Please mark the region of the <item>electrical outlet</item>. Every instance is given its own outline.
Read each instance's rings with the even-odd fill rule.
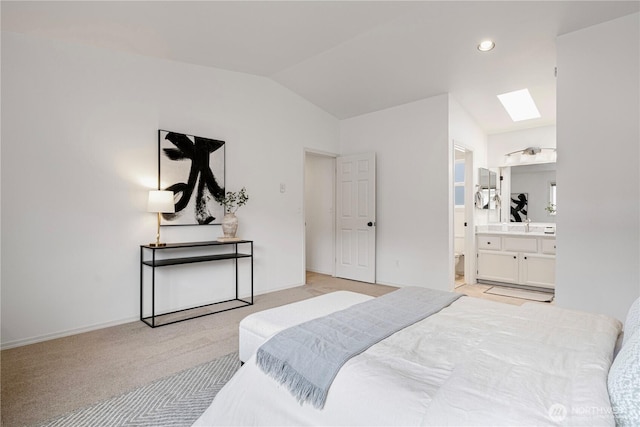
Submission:
[[[286,191],[286,185],[284,183],[280,183],[280,191],[281,193],[285,193]]]

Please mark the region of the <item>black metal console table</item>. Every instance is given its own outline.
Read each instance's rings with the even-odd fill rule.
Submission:
[[[184,243],[172,243],[164,246],[140,245],[140,320],[153,328],[239,308],[253,304],[253,241],[247,240],[225,242],[213,241]],[[155,297],[155,268],[184,264],[215,261],[234,260],[235,264],[235,298],[160,314],[156,314]],[[251,281],[250,301],[239,298],[238,268],[238,261],[241,257],[250,259]],[[181,257],[157,257],[158,252],[166,251],[170,253],[185,249],[203,248],[232,247],[232,251],[221,253]],[[143,312],[144,306],[144,276],[145,266],[151,269],[151,315],[145,317]],[[187,317],[171,318],[174,313],[191,312]],[[237,252],[240,244],[244,251],[248,245],[251,252],[245,253]],[[207,309],[208,307],[217,308],[216,310]],[[162,318],[167,320],[162,322]]]

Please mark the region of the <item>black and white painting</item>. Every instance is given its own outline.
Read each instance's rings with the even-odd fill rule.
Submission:
[[[528,205],[528,193],[511,193],[510,213],[510,222],[522,222],[526,221],[527,217]]]
[[[159,189],[174,191],[175,213],[162,213],[162,225],[197,225],[220,224],[225,210],[216,200],[223,198],[225,193],[225,142],[218,140],[162,130],[159,130]]]

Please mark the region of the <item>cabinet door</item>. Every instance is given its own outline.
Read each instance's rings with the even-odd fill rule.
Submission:
[[[518,253],[508,252],[499,252],[478,250],[478,269],[477,278],[487,280],[510,283],[518,283],[519,267]]]
[[[541,242],[541,252],[545,254],[556,254],[556,240],[554,239],[542,239]]]
[[[521,284],[526,285],[553,289],[555,286],[555,256],[538,254],[525,253],[521,255],[520,271],[521,273]]]

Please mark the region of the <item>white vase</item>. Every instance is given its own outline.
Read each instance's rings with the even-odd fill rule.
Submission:
[[[238,224],[238,219],[234,213],[226,213],[223,218],[221,224],[223,233],[225,238],[235,238],[237,230]]]

